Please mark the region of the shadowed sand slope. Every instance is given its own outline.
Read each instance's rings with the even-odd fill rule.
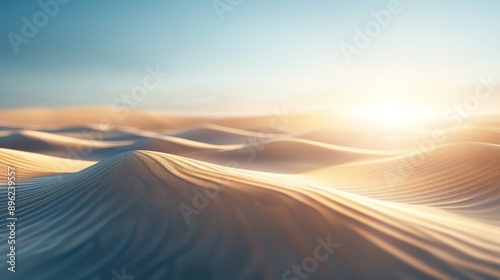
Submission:
[[[23,257],[23,268],[11,279],[30,279],[35,275],[40,279],[108,279],[101,275],[117,267],[128,267],[127,271],[141,279],[279,279],[293,265],[310,256],[318,245],[330,242],[331,246],[325,246],[322,253],[330,256],[314,271],[314,279],[443,279],[451,276],[466,279],[495,279],[500,277],[498,227],[460,217],[445,211],[421,206],[414,206],[376,200],[337,190],[289,182],[284,183],[268,174],[264,179],[251,172],[241,173],[232,169],[157,152],[138,151],[118,155],[72,175],[65,176],[62,182],[51,178],[25,181],[19,189],[19,208],[23,210],[18,233],[21,246],[17,254]],[[210,196],[200,212],[189,216],[189,225],[179,210],[180,205],[194,205],[195,189]],[[0,249],[6,250],[5,244],[1,244]],[[6,198],[2,191],[2,204]]]
[[[247,169],[263,171],[272,171],[280,173],[298,173],[320,168],[329,165],[333,165],[365,159],[381,158],[397,154],[399,151],[373,150],[345,147],[306,140],[288,138],[290,139],[279,139],[275,140],[257,139],[252,143],[233,149],[222,151],[207,151],[190,154],[190,157],[218,164],[227,164],[233,161],[237,161],[239,167]]]
[[[269,140],[281,136],[274,133],[264,132],[257,132],[228,128],[220,126],[208,125],[199,126],[186,129],[172,133],[171,135],[177,137],[191,140],[199,142],[202,142],[214,144],[242,144],[251,140],[252,139]]]

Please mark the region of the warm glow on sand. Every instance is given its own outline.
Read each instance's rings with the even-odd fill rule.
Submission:
[[[293,266],[314,261],[316,270],[311,272],[311,279],[369,279],[500,279],[499,206],[500,129],[493,124],[495,115],[486,123],[464,119],[469,123],[446,133],[446,143],[439,143],[418,131],[408,130],[404,137],[397,137],[390,131],[401,131],[423,115],[402,101],[365,104],[366,118],[353,121],[343,116],[294,114],[216,118],[168,115],[143,111],[131,111],[127,119],[111,108],[28,109],[0,111],[0,120],[13,120],[0,126],[0,177],[0,185],[14,176],[5,171],[15,168],[15,181],[23,192],[15,206],[23,211],[23,244],[41,244],[36,250],[19,250],[24,262],[19,279],[75,279],[57,276],[79,270],[83,258],[102,261],[104,267],[113,267],[113,258],[106,258],[109,248],[117,252],[117,263],[139,264],[150,258],[161,265],[177,260],[179,273],[173,276],[154,266],[129,266],[138,279],[306,279],[291,274]],[[205,267],[208,260],[215,265],[208,276],[185,277],[196,267]],[[257,272],[244,277],[238,270],[222,269],[229,259],[235,267]],[[98,244],[91,250],[79,252],[94,241],[117,240],[112,245]],[[7,205],[7,186],[0,186],[0,204]],[[110,273],[107,268],[83,279],[111,279],[99,275]],[[54,250],[53,239],[61,238],[60,251]],[[50,277],[36,277],[41,266]],[[103,130],[101,121],[110,119],[112,123]],[[362,264],[369,275],[355,268]],[[386,130],[383,125],[400,125]],[[0,249],[8,253],[5,241]],[[313,252],[319,250],[321,255],[316,259]]]

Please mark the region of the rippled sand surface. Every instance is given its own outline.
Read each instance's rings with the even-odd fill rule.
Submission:
[[[124,118],[106,108],[57,110],[35,109],[0,112],[0,206],[7,208],[7,165],[16,167],[17,257],[16,273],[0,271],[1,279],[112,279],[124,271],[138,279],[441,279],[500,279],[500,124],[497,117],[485,118],[445,131],[447,139],[440,142],[430,141],[431,128],[406,128],[404,132],[343,124],[343,119],[309,115],[224,118],[213,119],[162,115],[137,111]],[[9,246],[3,237],[0,249],[4,265]],[[105,117],[114,125],[105,128],[99,123]],[[8,236],[7,227],[1,226],[0,235]],[[7,218],[7,211],[1,211],[2,226]]]

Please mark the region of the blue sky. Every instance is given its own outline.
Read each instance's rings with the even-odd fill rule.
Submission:
[[[473,89],[479,76],[490,75],[500,79],[500,35],[499,1],[399,1],[402,11],[391,15],[391,21],[348,63],[340,47],[342,42],[353,45],[357,27],[363,30],[373,18],[371,12],[386,9],[391,1],[263,0],[245,0],[224,14],[222,21],[211,0],[169,0],[121,1],[73,0],[59,6],[59,11],[25,44],[19,44],[17,55],[8,37],[11,32],[22,36],[23,16],[31,21],[36,13],[43,10],[37,1],[6,0],[1,2],[0,81],[2,87],[0,108],[35,106],[49,107],[111,105],[115,99],[140,84],[147,72],[146,67],[159,67],[170,74],[139,106],[144,109],[203,112],[218,111],[267,111],[276,106],[285,106],[300,109],[337,109],[380,102],[387,99],[397,99],[428,106],[429,110],[443,107],[461,98]]]

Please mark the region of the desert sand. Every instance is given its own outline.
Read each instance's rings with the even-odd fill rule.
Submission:
[[[2,279],[113,279],[112,271],[126,269],[127,274],[142,279],[408,279],[500,279],[500,124],[495,116],[469,120],[463,125],[446,130],[446,141],[429,144],[432,127],[379,128],[329,115],[278,115],[222,118],[180,116],[143,111],[131,111],[126,115],[109,108],[79,108],[57,109],[30,108],[0,111],[0,206],[7,208],[7,166],[16,167],[17,254],[18,264],[16,273],[4,278],[5,268],[0,273]],[[0,248],[4,263],[8,245],[3,238]],[[8,216],[5,210],[0,215],[3,224]],[[7,237],[7,227],[2,226],[0,233]]]

